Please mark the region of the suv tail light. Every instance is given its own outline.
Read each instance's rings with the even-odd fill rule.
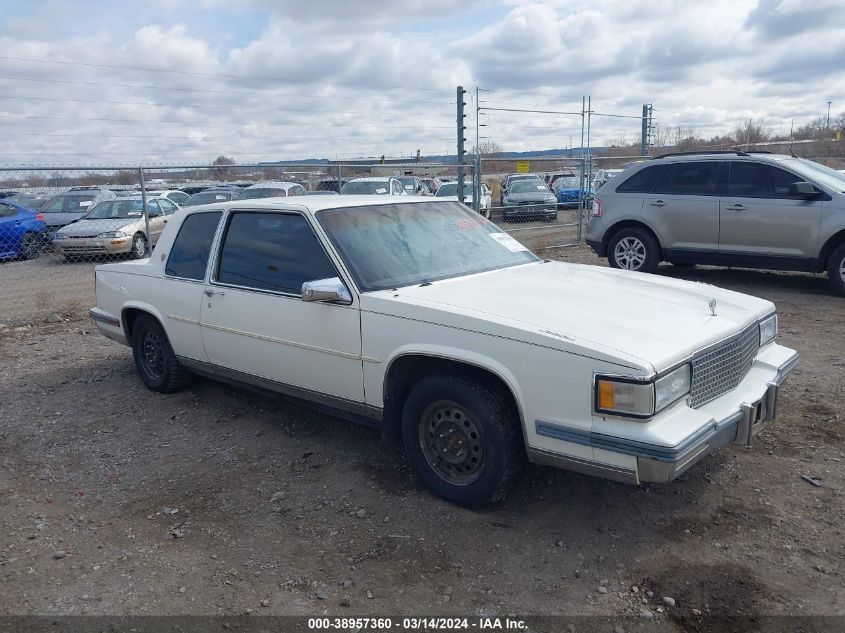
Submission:
[[[593,202],[593,217],[602,217],[602,203],[600,199],[596,197]]]

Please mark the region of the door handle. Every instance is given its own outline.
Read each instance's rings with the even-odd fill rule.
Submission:
[[[747,209],[748,208],[743,205],[739,204],[733,204],[735,205],[727,206],[726,209],[729,210],[739,212],[747,210]]]
[[[657,200],[655,201],[650,203],[651,206],[658,207],[663,207],[667,205],[665,204],[668,204],[661,200]]]
[[[225,295],[225,292],[221,291],[205,290],[204,293],[209,298],[215,295]]]

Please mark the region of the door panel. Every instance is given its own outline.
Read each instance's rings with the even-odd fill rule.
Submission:
[[[769,165],[747,161],[732,161],[729,188],[726,196],[722,198],[720,205],[720,254],[735,254],[811,258],[816,256],[815,252],[823,204],[822,200],[806,200],[789,197],[788,184],[805,180],[785,170]]]
[[[359,309],[357,303],[347,305],[302,301],[299,295],[302,282],[339,276],[306,218],[295,212],[239,211],[230,214],[212,280],[205,288],[207,295],[201,309],[201,331],[208,359],[213,364],[281,383],[360,403],[364,402]]]
[[[719,191],[718,178],[723,161],[692,161],[688,163],[674,163],[666,170],[652,193],[644,195],[643,216],[653,227],[664,249],[681,250],[717,251],[719,236]]]

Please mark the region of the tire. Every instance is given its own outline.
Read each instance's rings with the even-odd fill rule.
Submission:
[[[653,235],[645,229],[638,227],[624,227],[614,234],[608,245],[608,259],[610,267],[648,273],[654,273],[660,260],[659,253],[659,245]]]
[[[133,238],[130,250],[130,258],[137,260],[147,257],[146,248],[147,250],[147,241],[145,236],[141,233],[137,233]]]
[[[23,237],[21,242],[20,253],[21,257],[28,260],[36,259],[40,256],[43,249],[43,244],[41,239],[36,233],[26,233]]]
[[[845,243],[838,246],[831,254],[827,263],[827,270],[830,283],[833,289],[840,294],[845,294]]]
[[[480,211],[481,215],[487,219],[490,219],[491,213],[489,206],[484,208],[480,209]]]
[[[556,221],[558,220],[558,216],[557,212],[556,212],[552,214],[548,214],[545,218],[545,221]]]
[[[458,375],[434,374],[423,379],[413,387],[404,405],[401,423],[403,443],[410,462],[426,486],[443,499],[464,507],[475,507],[501,500],[525,463],[525,454],[519,416],[509,393],[494,384]]]
[[[164,331],[158,320],[147,314],[142,314],[137,317],[132,330],[131,339],[134,363],[143,383],[151,390],[163,393],[173,393],[182,389],[190,382],[191,375],[186,368],[179,363]]]

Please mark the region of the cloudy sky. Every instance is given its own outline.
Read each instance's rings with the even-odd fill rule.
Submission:
[[[591,95],[594,112],[638,117],[643,103],[652,102],[660,125],[690,127],[703,137],[730,129],[743,118],[755,117],[777,132],[826,113],[828,100],[833,100],[832,117],[845,109],[845,4],[840,0],[542,0],[395,0],[149,0],[142,2],[107,0],[0,0],[0,164],[74,164],[205,163],[222,153],[243,162],[314,157],[339,158],[455,152],[455,85],[468,86],[469,130],[474,141],[474,87],[484,88],[482,106],[580,112],[582,95]],[[510,151],[579,145],[580,116],[490,112],[482,117],[482,135]],[[592,119],[593,145],[639,138],[639,120],[596,115]]]

